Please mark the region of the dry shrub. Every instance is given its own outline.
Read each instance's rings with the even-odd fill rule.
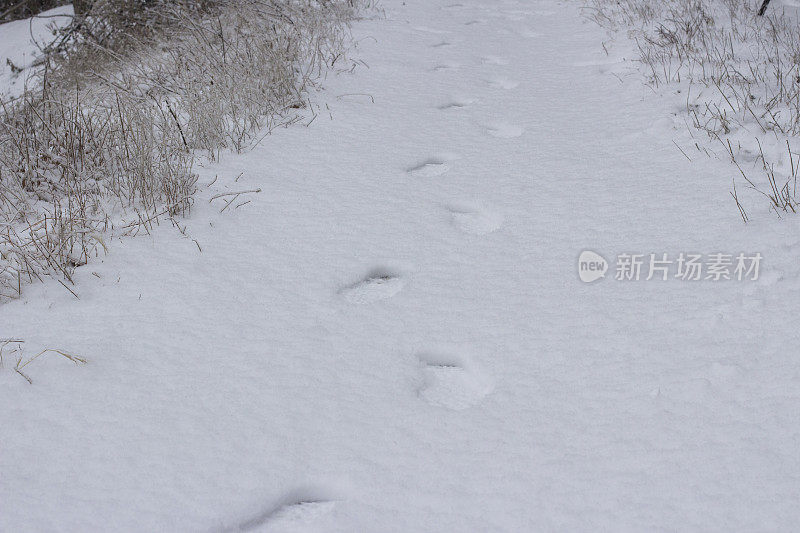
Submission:
[[[29,0],[25,1],[15,0],[0,0],[0,23],[26,18],[36,15],[42,12],[59,6],[70,3],[66,0]]]
[[[71,284],[74,270],[102,251],[106,237],[145,230],[160,217],[173,217],[189,210],[197,179],[191,168],[199,153],[215,158],[224,149],[243,151],[275,127],[292,122],[305,104],[305,92],[328,68],[338,63],[348,43],[348,23],[364,5],[354,0],[281,0],[185,1],[97,0],[85,15],[78,16],[53,45],[38,90],[26,92],[20,99],[5,103],[0,122],[0,300],[19,295],[25,283],[53,274]]]
[[[772,9],[765,17],[757,16],[758,3],[746,0],[588,0],[585,13],[600,25],[615,30],[625,29],[637,44],[641,63],[654,87],[680,87],[686,96],[685,117],[691,129],[703,132],[711,142],[706,146],[696,145],[701,152],[732,160],[745,187],[763,195],[776,213],[794,212],[799,204],[795,185],[798,153],[788,147],[800,132],[800,29],[796,14]]]

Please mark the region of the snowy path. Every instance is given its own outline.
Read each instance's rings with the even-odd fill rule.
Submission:
[[[685,130],[671,130],[664,118],[681,103],[643,88],[636,76],[623,83],[607,72],[610,59],[602,51],[603,31],[580,19],[577,3],[461,0],[384,0],[387,19],[358,23],[359,57],[371,67],[329,79],[323,98],[333,110],[310,125],[278,131],[253,152],[202,170],[201,182],[220,181],[200,195],[187,229],[204,250],[165,225],[151,237],[114,241],[107,259],[80,270],[79,302],[54,282],[30,287],[24,299],[0,308],[0,335],[25,338],[30,351],[60,347],[90,360],[80,368],[53,356],[30,365],[33,387],[7,368],[0,372],[0,531],[362,531],[789,530],[800,521],[800,400],[796,316],[799,266],[790,254],[800,243],[797,222],[768,220],[743,227],[728,194],[731,170],[724,162],[684,158],[671,140],[690,144]],[[766,257],[760,282],[579,282],[574,262],[585,248],[612,257],[619,252],[760,252]],[[262,187],[249,204],[220,213],[212,193]]]

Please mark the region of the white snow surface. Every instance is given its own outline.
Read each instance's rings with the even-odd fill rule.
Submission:
[[[761,214],[745,227],[728,193],[735,170],[726,162],[696,156],[691,163],[672,143],[692,146],[691,136],[664,118],[681,107],[682,95],[656,94],[634,76],[621,80],[607,72],[606,32],[581,18],[577,1],[383,0],[385,16],[355,24],[356,56],[370,67],[330,77],[314,100],[330,107],[309,126],[278,130],[253,151],[200,167],[201,183],[217,182],[200,191],[185,230],[203,248],[165,222],[149,236],[109,241],[109,254],[77,270],[77,299],[53,280],[24,288],[23,298],[0,307],[0,337],[24,338],[26,354],[57,348],[89,360],[80,367],[51,352],[26,367],[30,386],[6,359],[0,377],[0,532],[175,532],[792,531],[800,521],[800,411],[798,218]],[[611,257],[620,252],[760,252],[765,259],[757,282],[601,281],[584,285],[577,277],[576,259],[587,248]],[[263,192],[244,195],[226,211],[212,195],[257,188]],[[612,53],[633,58],[633,44],[619,41]]]

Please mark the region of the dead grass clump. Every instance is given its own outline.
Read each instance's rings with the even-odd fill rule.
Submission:
[[[758,16],[756,2],[744,0],[588,0],[585,14],[600,25],[615,30],[625,29],[637,45],[641,64],[654,87],[679,87],[686,96],[685,117],[692,130],[701,131],[710,142],[695,145],[701,152],[723,158],[731,158],[745,179],[743,186],[769,199],[770,207],[779,214],[796,211],[798,203],[794,185],[797,153],[786,149],[800,132],[800,27],[796,13],[776,10],[768,11],[766,16]]]
[[[348,43],[348,24],[363,5],[361,0],[306,0],[160,1],[97,0],[52,42],[38,88],[13,101],[4,102],[0,122],[0,299],[18,296],[25,284],[55,274],[70,291],[74,270],[102,251],[109,234],[135,233],[161,218],[182,215],[191,207],[197,179],[191,168],[197,155],[217,158],[221,150],[244,151],[277,126],[292,123],[305,103],[307,90],[330,68],[339,66]]]

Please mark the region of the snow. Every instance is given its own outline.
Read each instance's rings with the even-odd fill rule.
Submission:
[[[0,25],[0,83],[0,98],[18,97],[23,91],[28,78],[36,70],[31,68],[41,55],[41,49],[48,45],[54,38],[53,28],[60,27],[69,23],[73,11],[71,4],[46,11],[35,17],[28,19],[13,21]],[[9,61],[22,72],[14,72],[8,62]]]
[[[311,124],[277,131],[252,152],[202,165],[200,191],[183,235],[166,222],[147,235],[107,242],[110,253],[76,272],[78,300],[53,280],[25,288],[22,299],[0,307],[0,337],[24,338],[26,355],[53,347],[88,359],[79,367],[51,352],[26,367],[32,386],[13,371],[11,360],[0,374],[0,531],[309,531],[342,532],[610,530],[792,531],[800,519],[800,423],[800,371],[797,364],[798,220],[763,213],[744,226],[728,193],[735,169],[725,161],[698,157],[690,162],[675,146],[693,145],[689,132],[664,119],[681,103],[681,95],[650,91],[635,75],[620,79],[608,73],[608,63],[633,55],[633,45],[619,38],[609,59],[600,47],[606,33],[580,17],[579,3],[459,0],[383,0],[386,17],[363,21],[353,27],[365,68],[328,78],[325,90],[311,97],[326,111]],[[615,281],[612,272],[590,285],[578,279],[577,258],[586,249],[608,258],[624,253],[762,253],[764,261],[758,281]],[[213,194],[258,189],[239,198],[250,203],[222,211]]]

